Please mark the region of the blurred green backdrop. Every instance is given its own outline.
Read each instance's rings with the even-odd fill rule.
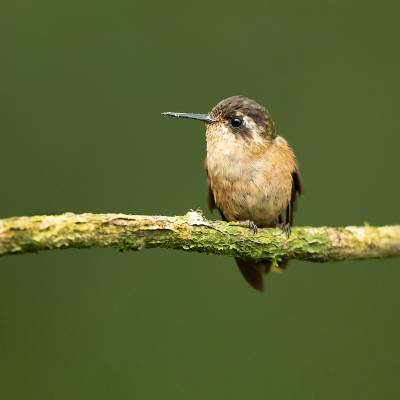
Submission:
[[[269,107],[280,131],[297,151],[306,190],[295,220],[299,225],[398,224],[399,178],[398,172],[399,132],[400,55],[398,48],[400,9],[397,2],[325,1],[170,2],[104,1],[19,1],[2,3],[0,15],[0,86],[1,184],[0,217],[65,212],[116,212],[175,215],[197,207],[206,210],[206,185],[202,162],[206,151],[202,124],[163,119],[159,113],[166,110],[205,112],[222,98],[235,94],[248,95]],[[391,260],[323,265],[293,262],[286,274],[269,275],[266,295],[260,295],[247,286],[230,258],[160,250],[120,253],[115,250],[94,249],[61,251],[2,258],[0,262],[0,398],[5,399],[202,399],[206,398],[345,399],[397,398],[400,394],[398,381],[400,346],[399,296],[400,261]]]

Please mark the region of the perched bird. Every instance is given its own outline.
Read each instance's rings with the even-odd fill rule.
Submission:
[[[279,227],[289,235],[293,220],[293,214],[296,203],[297,195],[302,193],[302,185],[294,153],[284,138],[277,135],[274,123],[267,109],[250,99],[242,96],[232,96],[221,101],[207,114],[201,114],[166,112],[162,115],[205,121],[206,129],[207,155],[205,161],[208,180],[208,201],[210,210],[217,208],[225,221],[237,221],[256,231],[258,227]],[[251,286],[260,291],[264,290],[263,275],[271,269],[272,260],[256,261],[252,259],[235,258],[240,270]],[[288,260],[282,260],[279,267],[284,269]]]

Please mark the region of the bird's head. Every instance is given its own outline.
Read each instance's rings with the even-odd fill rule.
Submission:
[[[274,123],[268,111],[262,106],[253,100],[242,96],[232,96],[221,101],[216,105],[212,109],[208,114],[179,113],[173,112],[165,112],[163,115],[180,118],[185,118],[203,121],[206,123],[207,132],[215,136],[223,135],[228,139],[242,139],[247,142],[262,142],[266,140],[273,140],[276,136]]]

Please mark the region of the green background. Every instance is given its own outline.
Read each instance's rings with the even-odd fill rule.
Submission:
[[[179,215],[191,208],[206,208],[206,185],[202,162],[206,152],[203,124],[162,118],[161,111],[207,112],[218,100],[238,93],[251,97],[270,108],[280,133],[287,138],[297,153],[306,189],[295,220],[298,225],[398,224],[399,178],[398,172],[399,134],[400,53],[398,47],[400,10],[396,2],[334,1],[158,2],[116,1],[22,1],[4,2],[0,8],[0,172],[1,184],[0,217],[66,212],[121,212],[139,214]],[[399,260],[390,260],[320,264],[293,262],[286,273],[269,275],[265,295],[249,289],[230,258],[161,250],[120,253],[116,250],[93,249],[47,252],[0,259],[0,398],[5,399],[220,399],[269,398],[280,399],[366,399],[399,398],[400,330]]]

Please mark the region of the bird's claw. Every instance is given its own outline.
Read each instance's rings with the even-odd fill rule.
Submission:
[[[289,237],[291,233],[291,227],[290,223],[283,223],[281,222],[276,224],[276,228],[280,229],[287,237]]]
[[[254,221],[250,220],[244,220],[246,221],[241,221],[239,222],[240,224],[241,225],[252,230],[255,235],[258,231],[258,228]]]

